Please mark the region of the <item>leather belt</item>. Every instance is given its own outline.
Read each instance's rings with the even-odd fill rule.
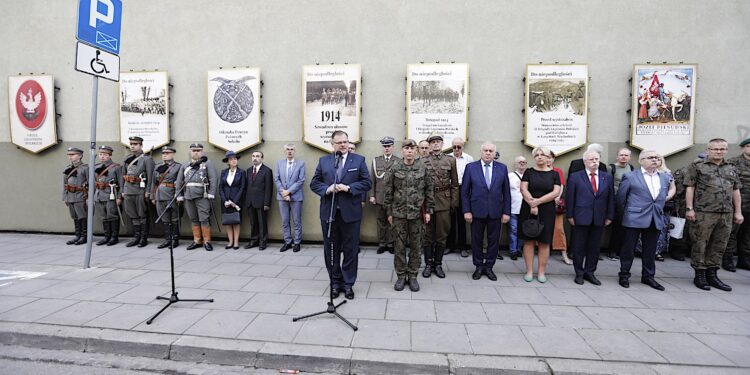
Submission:
[[[189,182],[185,184],[187,185],[185,186],[190,187],[203,187],[204,185],[203,183],[193,182]]]
[[[86,189],[81,186],[74,185],[70,185],[66,184],[64,187],[67,192],[75,193],[76,192],[81,192],[86,191],[84,190]]]
[[[97,189],[104,190],[108,188],[109,186],[109,184],[104,182],[95,182],[95,185]]]
[[[140,178],[136,176],[127,175],[123,176],[123,178],[126,182],[131,183],[137,183],[141,182],[141,178]]]
[[[170,188],[175,188],[175,183],[167,182],[163,182],[158,185]]]

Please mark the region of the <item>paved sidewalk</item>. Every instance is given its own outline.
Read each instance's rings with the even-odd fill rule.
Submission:
[[[720,272],[722,279],[734,288],[734,292],[700,291],[692,285],[692,270],[687,262],[657,262],[657,278],[667,289],[661,293],[639,283],[639,277],[632,277],[630,290],[619,287],[616,277],[620,262],[600,261],[598,274],[603,286],[577,285],[572,280],[573,269],[554,257],[550,261],[547,284],[523,282],[523,261],[502,260],[495,265],[499,281],[471,280],[472,261],[453,254],[445,258],[446,279],[419,279],[423,290],[417,293],[393,291],[394,275],[391,254],[379,255],[365,247],[360,255],[356,298],[340,307],[339,312],[360,327],[357,333],[329,314],[294,323],[291,318],[325,309],[329,287],[320,245],[304,246],[300,253],[279,253],[277,243],[264,250],[225,250],[219,241],[214,252],[185,250],[185,242],[175,250],[176,281],[180,298],[215,298],[215,303],[180,303],[168,309],[149,326],[144,322],[165,303],[154,299],[156,295],[169,296],[169,251],[156,249],[158,238],[145,248],[124,248],[124,242],[114,247],[94,247],[91,269],[82,269],[85,246],[65,246],[67,236],[9,233],[0,233],[0,343],[104,352],[273,368],[282,367],[339,373],[465,373],[507,370],[532,373],[564,373],[568,371],[603,373],[748,373],[750,366],[750,271]],[[20,271],[40,273],[21,280],[8,275]],[[640,273],[640,263],[636,259],[634,276]]]

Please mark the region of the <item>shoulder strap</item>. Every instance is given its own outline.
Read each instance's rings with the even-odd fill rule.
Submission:
[[[103,176],[111,169],[117,167],[119,167],[119,165],[115,163],[111,163],[111,164],[96,176],[96,178],[97,180]]]
[[[146,154],[144,153],[134,159],[128,164],[128,168],[132,166],[134,164]]]

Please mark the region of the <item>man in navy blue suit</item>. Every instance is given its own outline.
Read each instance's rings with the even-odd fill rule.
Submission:
[[[621,262],[621,269],[619,275],[619,284],[625,288],[629,288],[630,269],[633,263],[634,251],[639,235],[642,242],[642,273],[641,282],[655,289],[663,291],[664,287],[655,281],[655,257],[658,238],[663,226],[670,224],[664,222],[663,210],[669,186],[669,178],[666,174],[658,172],[657,168],[659,156],[655,150],[642,150],[639,156],[640,168],[625,174],[622,179],[616,196],[618,211],[623,213],[622,222],[624,232],[620,258]]]
[[[343,291],[347,299],[354,299],[353,286],[356,280],[358,259],[357,249],[359,245],[360,227],[362,216],[361,196],[371,189],[371,182],[365,158],[360,155],[348,152],[349,141],[347,133],[338,130],[333,132],[331,142],[335,153],[320,158],[310,184],[310,189],[321,197],[320,210],[320,217],[324,241],[324,253],[327,270],[331,279],[331,293],[334,299]],[[328,237],[329,217],[332,211],[331,232]]]
[[[471,225],[471,243],[473,263],[476,269],[472,276],[473,280],[478,280],[484,273],[491,281],[496,281],[497,277],[492,269],[497,258],[501,228],[501,222],[506,223],[510,220],[511,205],[510,187],[507,168],[504,164],[494,161],[496,146],[486,141],[481,147],[481,159],[466,165],[461,186],[461,195],[464,219]],[[487,251],[483,253],[483,247],[485,231],[487,232]]]
[[[573,231],[572,239],[573,263],[576,275],[574,281],[581,286],[585,280],[595,285],[602,285],[594,274],[597,266],[601,241],[604,228],[613,221],[615,213],[615,200],[613,180],[607,172],[599,170],[600,158],[599,153],[595,151],[586,151],[582,158],[586,169],[572,173],[568,178],[566,197],[567,209],[566,214]]]

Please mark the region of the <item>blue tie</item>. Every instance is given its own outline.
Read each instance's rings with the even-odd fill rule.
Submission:
[[[336,172],[336,178],[337,182],[340,182],[342,178],[342,171],[344,170],[344,166],[345,158],[344,160],[343,156],[339,162],[339,167]]]
[[[489,164],[484,164],[484,175],[486,184],[488,189],[489,189],[491,184]]]

